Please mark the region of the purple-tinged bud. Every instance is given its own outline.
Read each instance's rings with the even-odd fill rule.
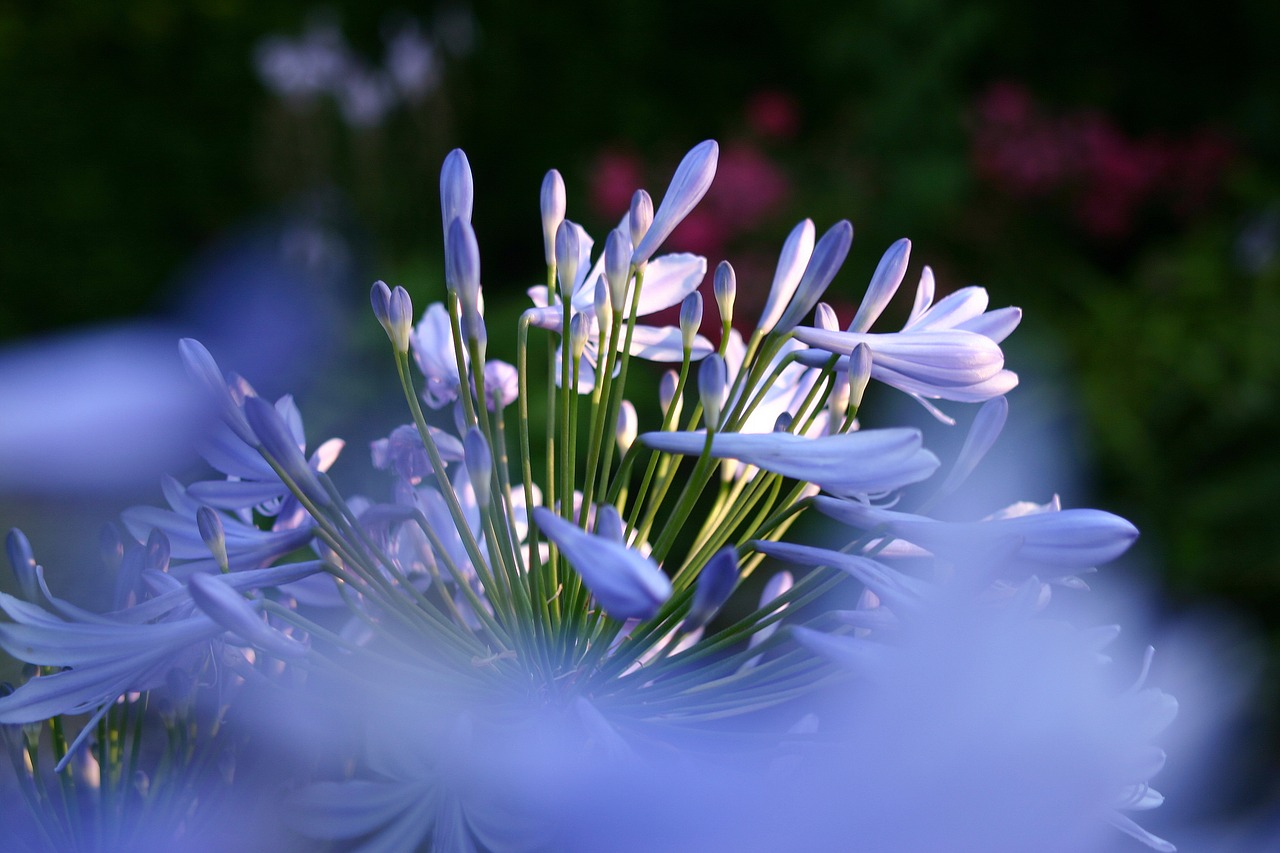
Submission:
[[[197,525],[200,536],[212,554],[221,572],[228,573],[229,567],[224,526],[221,518],[217,512],[208,506],[202,506],[197,511]]]
[[[226,583],[221,576],[193,574],[188,583],[188,591],[197,607],[216,624],[258,648],[282,658],[296,658],[307,654],[307,646],[268,626],[263,620],[257,608],[248,600]]]
[[[199,342],[191,338],[184,338],[179,341],[180,355],[189,376],[203,387],[217,408],[222,419],[241,439],[251,446],[256,446],[257,441],[221,371],[209,351]]]
[[[816,232],[813,220],[805,219],[793,228],[783,245],[768,298],[758,324],[759,332],[766,333],[772,331],[790,302],[803,275],[813,251]]]
[[[393,291],[380,279],[371,288],[370,297],[375,316],[384,329],[397,352],[408,353],[409,341],[413,326],[413,310],[410,296],[404,288],[397,286]]]
[[[727,379],[726,366],[722,357],[717,353],[713,353],[703,360],[699,367],[698,384],[699,394],[704,412],[704,420],[709,431],[713,431],[718,427],[726,389]]]
[[[544,241],[544,253],[546,265],[551,266],[556,262],[555,249],[555,237],[560,224],[564,220],[566,209],[566,192],[563,178],[557,170],[552,169],[545,176],[541,186],[540,198],[541,218]]]
[[[734,305],[736,297],[736,274],[731,264],[727,261],[722,261],[716,268],[713,285],[713,292],[716,300],[722,323],[727,325],[732,323]]]
[[[563,220],[558,228],[555,237],[555,248],[556,270],[561,299],[566,304],[571,301],[579,265],[580,249],[578,230],[567,220]]]
[[[600,336],[603,341],[612,325],[613,313],[612,301],[606,277],[602,275],[596,278],[594,289],[594,308]]]
[[[678,421],[681,413],[682,405],[682,399],[676,396],[679,380],[677,372],[673,370],[669,370],[664,373],[660,381],[658,390],[660,406],[665,419],[674,402],[675,412],[669,417],[673,423]]]
[[[493,475],[493,457],[488,443],[480,429],[473,426],[466,433],[463,440],[466,468],[476,496],[477,505],[483,507],[488,504],[491,494],[491,479]]]
[[[848,408],[852,411],[857,411],[861,406],[864,394],[870,380],[872,367],[872,352],[866,343],[860,343],[854,347],[850,355],[846,369],[849,383],[849,395]]]
[[[623,522],[619,512],[613,504],[606,504],[596,506],[594,534],[617,543],[625,545],[625,535]]]
[[[534,507],[531,512],[533,519],[549,540],[557,546],[608,615],[617,620],[651,618],[672,594],[672,584],[653,560],[607,537],[587,533],[543,507]]]
[[[816,306],[815,313],[815,327],[830,331],[835,331],[839,330],[839,321],[835,311],[827,302],[821,302]]]
[[[631,243],[626,234],[620,229],[615,229],[606,237],[605,254],[605,274],[608,284],[612,305],[615,311],[622,311],[629,277],[632,248]]]
[[[456,219],[449,228],[445,249],[446,285],[451,292],[455,293],[464,312],[478,310],[480,293],[480,257],[475,233],[470,223],[461,219]]]
[[[794,415],[789,412],[785,411],[780,413],[775,420],[773,428],[773,432],[789,432],[794,420]]]
[[[646,235],[650,228],[654,218],[654,209],[651,197],[645,190],[639,189],[633,194],[629,211],[628,226],[630,233],[630,240],[634,245],[641,241]],[[628,257],[628,266],[632,258]]]
[[[390,288],[383,280],[376,280],[371,288],[370,295],[371,305],[375,316],[383,327],[389,331],[388,326],[389,316]]]
[[[575,313],[572,317],[570,323],[570,352],[576,363],[582,356],[590,333],[590,319],[582,313]]]
[[[873,325],[896,292],[905,274],[909,260],[911,245],[909,239],[903,238],[895,242],[882,256],[856,314],[847,330],[851,332],[866,332]]]
[[[853,226],[846,220],[842,220],[826,232],[816,245],[790,303],[773,330],[779,333],[789,333],[809,312],[819,301],[847,256],[853,237]]]
[[[144,552],[143,568],[155,572],[167,572],[171,554],[171,544],[166,534],[159,528],[153,528],[148,537]]]
[[[6,538],[7,555],[24,598],[28,601],[35,602],[39,600],[38,567],[29,540],[21,530],[12,528]]]
[[[456,218],[470,223],[472,217],[474,196],[474,187],[472,175],[467,157],[461,149],[455,149],[446,156],[441,170],[440,185],[443,233],[447,242],[450,226]]]
[[[682,339],[682,345],[685,351],[691,351],[702,321],[703,309],[703,300],[701,294],[695,290],[687,295],[682,303],[679,318],[679,323]]]
[[[288,427],[273,405],[259,397],[249,397],[244,404],[245,416],[257,439],[265,456],[274,461],[309,499],[319,505],[328,506],[330,499],[304,457]]]
[[[633,229],[633,239],[640,239],[631,257],[631,264],[638,267],[649,259],[675,228],[688,214],[707,192],[715,175],[718,157],[718,144],[713,140],[706,140],[689,151],[679,165],[651,223],[642,238],[637,238]]]
[[[615,438],[620,452],[624,454],[629,450],[638,434],[638,417],[634,406],[629,400],[623,400],[620,406],[618,420],[615,431]]]
[[[739,577],[739,568],[736,547],[726,546],[715,553],[699,573],[694,591],[690,610],[682,626],[682,631],[689,632],[705,626],[727,601],[736,587]]]

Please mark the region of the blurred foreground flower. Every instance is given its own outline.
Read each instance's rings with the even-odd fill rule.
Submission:
[[[963,523],[932,518],[928,509],[973,473],[998,438],[1016,380],[999,345],[1021,319],[1016,308],[988,312],[986,291],[971,287],[934,302],[933,273],[924,268],[911,317],[902,331],[870,331],[907,272],[909,243],[890,246],[848,330],[820,300],[849,252],[853,227],[840,221],[821,236],[804,221],[784,244],[764,318],[747,340],[727,333],[737,282],[727,263],[716,274],[722,336],[718,350],[700,336],[705,258],[656,252],[711,185],[720,149],[709,140],[687,154],[659,205],[639,190],[600,250],[566,214],[559,173],[549,173],[541,199],[546,272],[516,330],[516,365],[490,359],[469,162],[451,153],[440,178],[448,292],[415,323],[409,293],[378,281],[371,291],[412,419],[372,446],[373,463],[390,478],[386,496],[345,496],[327,475],[344,447],[334,439],[311,451],[293,399],[265,400],[196,341],[182,341],[181,357],[222,421],[201,451],[221,477],[164,487],[170,509],[136,508],[103,540],[118,592],[109,613],[88,613],[52,593],[23,534],[8,538],[21,595],[0,598],[13,623],[0,627],[0,645],[30,665],[26,682],[0,696],[0,719],[33,821],[32,847],[62,849],[168,831],[171,845],[197,845],[192,821],[249,792],[283,808],[300,850],[319,840],[345,850],[815,850],[1093,850],[1115,826],[1158,850],[1174,849],[1128,817],[1162,802],[1149,783],[1165,760],[1155,743],[1178,705],[1135,674],[1127,689],[1106,676],[1102,651],[1118,628],[1074,628],[1046,614],[1054,588],[1085,589],[1079,576],[1125,552],[1138,531],[1109,512],[1023,503]],[[940,460],[911,426],[861,430],[858,419],[869,380],[898,387],[950,422],[931,400],[984,403],[957,458]],[[838,549],[784,541],[787,530],[811,508],[838,526]],[[672,363],[656,401],[627,397],[637,358]],[[681,303],[680,327],[650,328],[636,322],[654,307]]]

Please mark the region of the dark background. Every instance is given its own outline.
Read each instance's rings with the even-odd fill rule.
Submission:
[[[317,440],[387,386],[365,369],[380,332],[367,318],[365,296],[373,278],[407,286],[420,306],[440,295],[439,163],[450,147],[465,147],[477,179],[476,217],[491,315],[517,311],[524,289],[542,276],[536,193],[544,170],[558,166],[568,183],[570,216],[602,235],[637,183],[659,193],[680,154],[705,137],[720,139],[723,164],[704,211],[674,241],[736,262],[744,302],[763,299],[776,249],[794,221],[852,219],[857,230],[853,253],[828,298],[850,312],[882,251],[900,235],[914,239],[913,272],[931,263],[943,292],[974,282],[988,287],[995,305],[1023,305],[1027,320],[1005,349],[1025,382],[1011,397],[1012,412],[1058,437],[1058,454],[1084,474],[1062,487],[1064,504],[1102,506],[1131,518],[1144,533],[1135,562],[1156,573],[1169,615],[1209,605],[1236,612],[1274,652],[1280,617],[1280,557],[1272,534],[1280,489],[1280,399],[1280,124],[1275,113],[1280,67],[1272,58],[1280,5],[1264,1],[1129,6],[1093,1],[1046,5],[997,0],[969,5],[932,0],[557,4],[494,0],[457,4],[122,0],[112,3],[0,3],[0,342],[139,316],[161,318],[236,355],[229,367],[298,395]],[[386,67],[387,38],[415,24],[434,48],[434,82],[357,121],[328,90],[294,97],[271,90],[255,68],[255,53],[269,36],[298,40],[322,27],[341,34],[348,60],[371,75]],[[1274,664],[1264,676],[1252,722],[1258,754],[1273,754]],[[280,347],[236,349],[239,317]],[[55,513],[58,504],[8,495],[8,502]],[[1265,784],[1252,787],[1246,805],[1273,799]]]

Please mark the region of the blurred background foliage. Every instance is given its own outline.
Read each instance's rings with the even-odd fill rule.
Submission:
[[[636,185],[658,193],[681,153],[709,135],[722,141],[721,175],[702,209],[674,238],[676,245],[735,261],[744,301],[762,300],[782,238],[799,217],[855,222],[854,253],[829,298],[850,312],[882,251],[899,235],[914,239],[913,269],[931,263],[943,290],[982,283],[998,303],[1024,305],[1028,318],[1007,349],[1027,381],[1011,400],[1016,416],[1037,400],[1033,378],[1064,386],[1069,404],[1053,414],[1068,432],[1062,449],[1090,473],[1065,503],[1092,502],[1132,517],[1174,603],[1223,601],[1280,625],[1280,558],[1270,534],[1280,496],[1280,398],[1280,127],[1275,106],[1280,67],[1273,57],[1280,5],[1265,0],[1128,6],[1094,0],[1063,4],[926,0],[550,4],[492,0],[471,3],[120,0],[112,3],[0,3],[0,338],[12,339],[91,322],[148,315],[193,323],[211,297],[187,292],[251,223],[321,223],[327,242],[304,248],[305,263],[331,271],[311,295],[329,300],[322,343],[300,348],[303,363],[344,340],[375,342],[363,297],[375,277],[408,286],[419,306],[441,293],[437,167],[449,148],[465,147],[477,176],[476,225],[484,255],[489,312],[515,316],[526,287],[542,279],[537,190],[545,168],[559,167],[569,187],[570,214],[599,236],[615,223]],[[367,373],[303,370],[316,400],[303,409],[327,436],[323,401],[373,395]],[[287,328],[304,296],[273,304],[270,321]],[[264,378],[270,364],[238,363],[244,374]]]

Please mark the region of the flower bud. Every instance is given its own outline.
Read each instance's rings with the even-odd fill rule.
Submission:
[[[675,410],[670,419],[673,423],[678,421],[681,413],[682,405],[682,399],[676,396],[679,380],[677,372],[669,369],[661,378],[659,386],[659,401],[665,419],[674,402]]]
[[[872,354],[870,348],[864,343],[859,343],[853,350],[849,357],[847,372],[849,387],[848,409],[855,412],[861,407],[863,396],[868,385],[872,368]]]
[[[630,232],[630,239],[633,245],[638,244],[646,235],[654,219],[654,210],[652,200],[646,190],[640,189],[633,194],[630,207],[628,224]],[[629,265],[632,259],[628,257]]]
[[[709,431],[713,431],[718,427],[726,389],[727,379],[725,362],[718,353],[713,353],[703,360],[699,368],[698,382],[699,394],[704,412],[704,420]]]
[[[480,262],[478,246],[475,233],[470,223],[461,219],[457,219],[450,225],[445,249],[446,285],[457,297],[464,314],[469,309],[478,311],[480,288]]]
[[[626,234],[620,229],[615,229],[606,237],[605,256],[605,274],[608,284],[612,306],[615,311],[622,311],[629,277],[632,246]]]
[[[683,349],[687,351],[691,350],[701,324],[703,312],[703,300],[701,294],[695,290],[687,295],[682,303],[679,318],[679,324],[681,332]]]
[[[780,413],[775,420],[773,428],[773,432],[788,432],[794,421],[794,415],[789,412],[785,411]]]
[[[723,326],[732,323],[734,303],[736,296],[736,274],[731,264],[727,261],[722,261],[717,267],[714,275],[713,290]]]
[[[455,149],[446,156],[441,171],[440,184],[442,219],[442,226],[446,241],[452,223],[456,218],[470,223],[472,215],[474,196],[474,188],[472,175],[467,157],[461,149]]]
[[[602,342],[608,334],[612,325],[613,315],[613,307],[608,285],[605,277],[601,275],[596,280],[594,290],[594,307],[600,335]]]
[[[493,458],[488,442],[479,428],[473,426],[466,433],[463,441],[466,467],[476,498],[477,506],[484,507],[489,503],[491,492],[491,480],[493,473]]]
[[[559,224],[555,237],[555,249],[556,271],[561,299],[566,304],[571,301],[579,264],[579,239],[578,230],[567,219]]]
[[[540,200],[541,216],[544,240],[544,252],[546,265],[551,266],[556,262],[555,251],[555,238],[557,230],[565,215],[566,209],[566,193],[563,178],[557,170],[552,169],[545,176],[541,186]]]
[[[726,546],[715,553],[699,573],[690,610],[682,626],[682,631],[689,632],[705,626],[728,600],[737,584],[739,576],[739,568],[736,547]]]
[[[24,598],[28,601],[35,602],[39,600],[39,587],[36,561],[29,540],[21,530],[12,528],[6,538],[7,555]]]
[[[188,583],[188,589],[194,603],[215,623],[258,648],[283,658],[295,658],[306,654],[306,646],[267,625],[254,605],[225,582],[221,576],[193,574]]]
[[[308,464],[284,420],[273,405],[259,397],[248,397],[244,403],[245,416],[265,455],[276,462],[310,500],[326,507],[330,502],[330,498],[321,485],[315,473]]]
[[[620,452],[625,454],[630,448],[638,434],[638,417],[634,406],[628,399],[621,402],[615,433],[616,442]]]
[[[606,503],[597,506],[595,514],[595,534],[616,543],[625,544],[625,535],[624,526],[620,514],[614,505]]]
[[[590,327],[590,320],[585,314],[575,313],[572,317],[570,323],[570,351],[575,362],[582,357],[589,335]]]
[[[197,511],[197,525],[200,536],[212,554],[218,566],[223,573],[229,572],[229,566],[224,528],[221,518],[216,511],[207,506],[202,506]]]
[[[408,353],[413,325],[413,309],[410,295],[405,288],[398,286],[391,291],[389,302],[388,323],[388,334],[396,350],[401,353]]]

